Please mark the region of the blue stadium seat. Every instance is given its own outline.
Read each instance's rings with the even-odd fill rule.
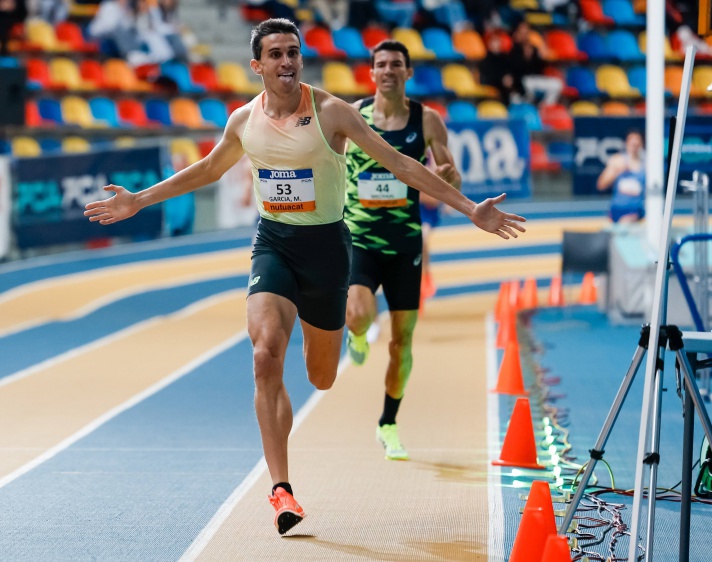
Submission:
[[[421,65],[414,68],[414,77],[408,82],[414,82],[428,92],[424,95],[432,96],[455,97],[454,92],[444,87],[442,80],[441,70],[438,67],[426,65]]]
[[[469,122],[477,120],[477,107],[472,103],[465,100],[456,100],[449,103],[447,107],[449,121],[454,122]]]
[[[569,170],[573,168],[574,160],[574,147],[571,142],[561,141],[553,141],[549,143],[548,148],[549,159],[554,162],[559,163],[563,169]]]
[[[39,143],[43,153],[61,152],[62,148],[61,140],[54,138],[43,138],[39,140]]]
[[[106,122],[111,127],[120,127],[117,108],[114,100],[106,97],[94,97],[89,100],[89,105],[94,119],[99,121]]]
[[[11,152],[11,146],[9,142],[5,140],[0,139],[0,155],[10,154]]]
[[[161,64],[161,74],[175,81],[180,92],[191,93],[201,93],[205,92],[205,87],[201,85],[193,83],[188,67],[184,64],[179,62],[172,61]]]
[[[596,84],[595,74],[588,67],[573,67],[568,70],[567,77],[567,85],[575,88],[579,91],[579,96],[583,98],[600,96],[601,93]]]
[[[154,98],[146,100],[145,105],[146,115],[149,120],[157,122],[164,126],[173,126],[168,102],[162,99]]]
[[[9,56],[0,56],[0,68],[16,68],[20,66],[19,59],[15,57]]]
[[[645,56],[640,50],[637,39],[631,32],[624,30],[618,30],[610,32],[605,39],[607,49],[611,56],[619,61],[628,63],[641,62],[645,60]]]
[[[538,112],[535,106],[529,103],[519,103],[510,105],[509,110],[509,114],[511,118],[520,118],[524,119],[530,131],[540,131],[545,130]]]
[[[605,61],[610,60],[611,55],[607,48],[605,40],[600,34],[595,31],[589,31],[578,35],[577,39],[578,49],[586,53],[591,61]]]
[[[642,97],[646,95],[647,76],[646,72],[646,68],[643,66],[637,66],[629,69],[628,72],[628,79],[630,84],[633,88],[637,88],[641,93]]]
[[[41,98],[37,100],[38,110],[42,119],[45,120],[50,121],[56,124],[63,124],[64,122],[62,114],[61,105],[58,100],[49,98]]]
[[[624,26],[645,26],[646,20],[644,15],[635,14],[632,4],[627,0],[605,0],[602,4],[603,13],[607,16],[611,17],[617,25]]]
[[[454,50],[450,35],[442,29],[438,28],[427,28],[422,33],[422,38],[424,46],[435,53],[438,59],[445,60],[459,60],[464,59],[464,54]]]
[[[346,27],[333,31],[333,40],[336,47],[346,52],[349,58],[370,58],[370,51],[365,47],[360,33],[357,29],[350,27]]]
[[[203,99],[198,102],[201,114],[205,121],[213,123],[218,127],[223,128],[226,126],[228,118],[227,110],[225,104],[220,100],[212,98]]]

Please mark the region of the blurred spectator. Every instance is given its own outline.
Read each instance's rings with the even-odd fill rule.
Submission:
[[[612,190],[612,195],[610,209],[610,217],[613,222],[627,223],[639,221],[645,216],[644,196],[645,186],[644,143],[642,134],[638,131],[630,131],[626,137],[624,151],[609,158],[605,168],[597,180],[597,189],[601,191]]]
[[[124,58],[129,58],[129,53],[140,52],[141,45],[135,23],[135,15],[129,0],[102,0],[98,10],[88,27],[88,33],[92,39],[110,42],[118,55]]]
[[[421,0],[423,9],[431,13],[435,21],[446,28],[450,31],[457,31],[473,27],[468,18],[463,5],[459,0]]]
[[[174,58],[186,62],[188,59],[188,51],[187,44],[194,44],[197,42],[191,31],[181,23],[178,13],[178,0],[158,0],[158,8],[157,29],[166,39],[170,45],[174,54]]]
[[[0,0],[0,56],[9,56],[9,43],[11,30],[15,24],[23,22],[27,16],[27,9],[25,0]]]
[[[487,53],[484,59],[480,63],[480,82],[485,85],[493,86],[498,90],[503,101],[508,104],[514,91],[515,86],[514,73],[511,64],[510,58],[508,53],[504,52],[502,38],[499,33],[491,33],[487,38]],[[519,94],[524,95],[523,86]],[[521,82],[519,84],[521,88]]]
[[[350,4],[349,0],[310,0],[310,6],[317,17],[317,21],[322,22],[329,27],[332,31],[340,29],[346,26],[349,21],[349,12]]]
[[[412,28],[414,19],[419,7],[414,0],[376,0],[376,8],[381,19],[397,27]]]
[[[54,25],[67,19],[69,8],[67,0],[39,0],[37,7],[38,11],[38,16],[44,20]]]
[[[544,103],[551,104],[556,103],[563,88],[563,84],[559,79],[543,75],[545,63],[539,50],[530,41],[530,25],[525,21],[521,21],[515,28],[512,34],[513,45],[509,55],[511,67],[513,71],[513,89],[515,93],[513,101],[518,101],[517,97],[523,93],[532,102],[537,101],[537,96],[543,96]]]
[[[164,32],[167,28],[172,34],[177,31],[169,24],[164,24],[157,0],[137,0],[136,7],[136,27],[142,48],[140,53],[130,53],[129,62],[134,65],[160,63],[175,59],[177,54]],[[181,43],[182,55],[185,56],[185,49]]]

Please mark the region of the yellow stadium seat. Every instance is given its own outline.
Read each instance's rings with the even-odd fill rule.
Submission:
[[[88,91],[97,89],[94,84],[82,79],[78,66],[74,61],[66,57],[58,57],[52,59],[49,64],[50,75],[53,83],[60,85],[70,90],[79,90]]]
[[[393,39],[402,43],[407,47],[411,60],[432,60],[437,58],[434,52],[425,48],[419,32],[413,29],[403,28],[395,28],[392,33],[392,37]]]
[[[137,142],[135,137],[129,136],[119,136],[114,141],[114,146],[117,148],[130,148],[136,146]]]
[[[32,46],[48,52],[66,52],[71,50],[71,46],[58,40],[53,26],[46,21],[38,18],[29,18],[24,24],[26,39],[28,43]]]
[[[66,153],[80,153],[87,152],[91,150],[91,145],[85,138],[76,136],[67,136],[62,141],[62,151]]]
[[[263,89],[263,84],[256,82],[252,82],[249,78],[244,68],[237,64],[229,62],[220,62],[217,67],[217,74],[218,84],[228,88],[237,93],[241,93],[253,95],[259,94]]]
[[[478,117],[484,119],[508,119],[508,112],[506,106],[500,102],[495,100],[488,100],[480,102],[477,106]]]
[[[473,30],[464,30],[453,33],[453,48],[464,55],[467,59],[476,60],[482,60],[486,55],[487,49],[482,38],[478,32]]]
[[[498,94],[496,89],[492,87],[479,84],[476,80],[472,72],[464,65],[455,63],[451,63],[444,66],[442,70],[443,85],[448,89],[455,91],[458,97],[496,97]]]
[[[664,42],[664,54],[665,60],[671,62],[676,61],[680,61],[685,57],[681,54],[676,52],[672,49],[671,44],[669,38],[665,35]],[[638,36],[638,44],[640,51],[644,54],[646,54],[647,44],[647,36],[646,31],[642,31]]]
[[[60,101],[63,120],[67,124],[74,125],[78,125],[82,127],[97,127],[106,126],[105,124],[95,121],[89,105],[87,101],[80,97],[71,95],[64,98]]]
[[[42,152],[41,146],[35,138],[24,136],[13,137],[11,141],[11,152],[14,157],[22,158],[25,157],[33,157],[40,156]]]
[[[614,65],[602,65],[596,71],[596,84],[599,90],[606,92],[612,97],[623,98],[636,98],[641,96],[640,91],[631,87],[626,74],[622,68]]]
[[[207,126],[203,119],[198,105],[194,100],[186,98],[177,98],[170,101],[170,111],[171,119],[174,125],[180,125],[191,128],[202,128]]]
[[[328,62],[324,64],[322,71],[323,85],[325,90],[335,95],[368,95],[369,91],[366,87],[356,82],[356,80],[350,66],[344,63],[338,62]]]
[[[630,107],[626,104],[622,102],[618,101],[608,101],[603,103],[601,107],[601,111],[602,115],[611,116],[629,116],[631,113]]]
[[[195,141],[189,138],[173,138],[170,144],[171,155],[175,157],[180,156],[185,162],[186,166],[191,165],[201,159],[200,151]]]
[[[712,92],[707,91],[708,86],[712,85],[712,66],[698,66],[694,68],[693,72],[691,88],[691,96],[712,97]]]
[[[571,115],[576,116],[596,116],[600,115],[600,110],[599,106],[592,102],[583,100],[579,100],[571,104],[570,109]]]

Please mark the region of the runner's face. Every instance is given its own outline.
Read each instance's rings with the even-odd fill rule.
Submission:
[[[633,157],[637,157],[642,149],[642,140],[641,136],[636,133],[630,133],[626,139],[626,150],[629,155]]]
[[[413,76],[413,69],[406,67],[405,56],[401,52],[384,50],[376,53],[374,57],[374,63],[371,72],[371,76],[378,90],[382,93],[399,92],[404,94],[406,81]]]
[[[263,37],[261,41],[262,49],[260,61],[252,60],[251,67],[256,74],[262,76],[266,89],[286,93],[299,89],[299,84],[303,65],[298,38],[292,34],[276,33]]]

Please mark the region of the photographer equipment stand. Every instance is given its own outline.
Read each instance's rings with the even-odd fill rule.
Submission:
[[[641,505],[644,493],[644,469],[648,467],[649,483],[647,529],[645,541],[645,561],[653,561],[655,509],[660,436],[664,357],[667,344],[676,355],[677,363],[684,376],[685,404],[685,415],[691,417],[691,405],[696,409],[708,439],[712,442],[712,426],[697,385],[693,371],[686,354],[695,350],[685,349],[683,333],[675,326],[665,325],[669,268],[670,233],[675,195],[678,179],[683,134],[687,110],[695,50],[694,46],[689,46],[686,53],[677,118],[670,123],[676,127],[670,134],[667,187],[662,233],[656,272],[651,323],[642,330],[638,346],[594,447],[590,452],[590,459],[559,530],[559,534],[566,535],[598,460],[603,458],[605,445],[635,376],[647,352],[646,365],[635,479],[635,487],[628,561],[637,562],[638,538]],[[684,466],[683,488],[689,491],[682,499],[682,504],[691,502],[691,466]],[[686,334],[693,348],[712,334],[691,332]]]

